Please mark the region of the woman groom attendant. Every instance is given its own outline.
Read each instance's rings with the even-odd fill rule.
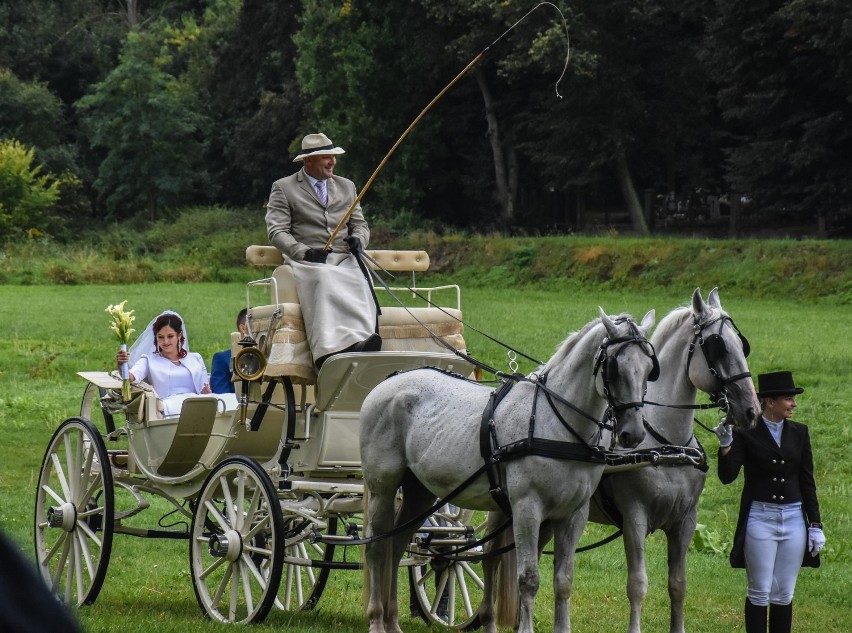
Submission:
[[[744,479],[739,516],[730,560],[733,567],[746,569],[748,583],[745,610],[746,633],[766,633],[768,616],[769,633],[790,633],[792,628],[792,600],[798,573],[802,566],[819,567],[819,551],[825,544],[815,482],[812,451],[808,427],[790,419],[797,405],[795,397],[805,389],[795,386],[791,372],[780,371],[758,375],[758,394],[762,404],[762,415],[755,426],[748,430],[731,429],[724,421],[714,429],[719,439],[718,476],[723,484],[733,483],[743,469]]]

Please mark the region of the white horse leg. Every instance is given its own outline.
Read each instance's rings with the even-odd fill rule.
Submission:
[[[572,594],[574,561],[576,549],[587,521],[588,511],[588,504],[584,504],[572,517],[563,521],[553,522],[554,546],[554,576],[553,580],[554,590],[554,633],[570,633],[571,629],[570,618],[570,599]]]
[[[516,546],[519,599],[519,616],[518,633],[533,633],[533,614],[535,597],[538,590],[540,581],[538,563],[538,538],[541,521],[540,510],[534,499],[527,498],[513,507],[513,529]]]
[[[367,614],[369,625],[369,633],[386,633],[385,622],[385,614],[390,594],[391,579],[395,574],[395,567],[393,563],[391,543],[387,538],[365,545],[365,554],[369,584],[369,598],[367,606]],[[379,492],[374,491],[368,495],[368,525],[366,536],[388,533],[393,524],[395,493]]]
[[[686,567],[686,560],[688,548],[694,534],[697,518],[694,512],[667,534],[668,554],[668,587],[671,605],[670,626],[670,633],[684,633],[685,629],[684,608],[687,588]]]
[[[630,604],[630,619],[627,633],[641,633],[641,615],[643,603],[648,589],[648,578],[645,563],[645,543],[647,535],[647,530],[644,519],[640,521],[638,516],[630,516],[625,513],[623,524],[623,538],[628,570],[627,585],[627,594]]]

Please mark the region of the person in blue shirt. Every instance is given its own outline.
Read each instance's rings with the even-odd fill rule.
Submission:
[[[213,393],[221,394],[226,393],[235,393],[235,388],[232,379],[231,356],[232,358],[231,348],[214,353],[212,360],[212,366],[210,378],[210,385]],[[246,318],[247,310],[242,308],[237,317],[236,325],[242,339],[246,334]]]

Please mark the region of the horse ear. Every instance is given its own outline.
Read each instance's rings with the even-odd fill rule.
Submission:
[[[706,312],[707,306],[701,296],[700,289],[696,288],[694,291],[692,298],[692,311],[694,316],[700,320],[701,316]]]
[[[718,292],[718,287],[714,287],[711,291],[708,297],[707,301],[710,306],[716,308],[721,309],[721,305]]]
[[[602,307],[599,306],[599,311],[602,322],[610,336],[613,337],[617,335],[616,326],[605,312]]]
[[[655,323],[655,309],[651,308],[645,315],[642,320],[640,327],[646,337],[647,335]]]

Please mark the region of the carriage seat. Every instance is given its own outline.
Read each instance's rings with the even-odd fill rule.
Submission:
[[[255,245],[247,248],[246,256],[248,263],[264,266],[275,266],[269,282],[271,305],[249,308],[248,317],[252,332],[259,341],[267,335],[272,317],[276,312],[266,376],[288,375],[298,382],[314,383],[316,378],[302,319],[295,279],[290,267],[276,247]],[[382,351],[445,352],[445,348],[433,339],[430,332],[442,337],[455,348],[465,351],[458,286],[442,286],[438,288],[423,288],[418,291],[430,298],[433,291],[446,290],[455,291],[456,308],[383,306],[379,321],[379,333],[383,340]],[[367,250],[367,254],[388,272],[411,272],[411,288],[417,288],[415,273],[428,271],[430,260],[426,251]],[[381,293],[385,289],[378,285],[375,289]],[[401,293],[405,289],[393,288]],[[371,263],[373,270],[378,267]]]

